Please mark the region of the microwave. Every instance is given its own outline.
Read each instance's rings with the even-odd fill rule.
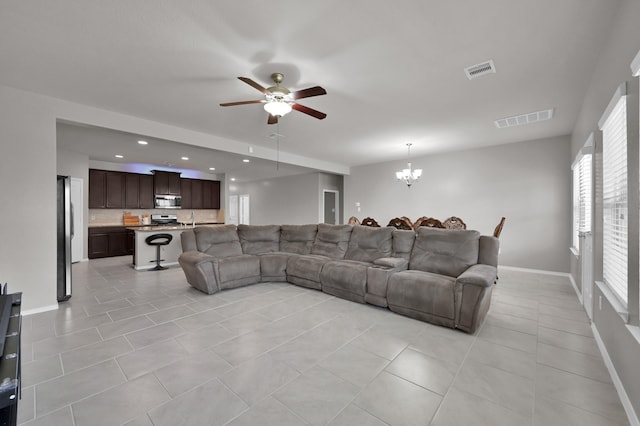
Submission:
[[[181,195],[160,195],[156,194],[154,204],[155,208],[160,209],[181,209]]]

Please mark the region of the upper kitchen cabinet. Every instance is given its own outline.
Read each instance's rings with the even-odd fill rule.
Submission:
[[[106,176],[107,172],[102,170],[89,169],[89,208],[106,208]]]
[[[93,209],[104,208],[109,208],[118,209],[123,208],[138,209],[150,209],[154,207],[154,180],[152,175],[147,175],[131,173],[90,169],[89,172],[89,208]]]
[[[154,173],[154,188],[155,194],[164,195],[181,195],[181,184],[180,173],[161,171],[156,170]]]
[[[123,208],[125,204],[125,183],[126,173],[89,169],[89,208]]]
[[[203,180],[203,209],[220,209],[220,181],[211,181]]]
[[[126,173],[118,172],[107,172],[106,177],[106,208],[123,208],[125,204],[125,195]]]
[[[125,208],[136,209],[149,209],[154,208],[154,199],[153,176],[141,174],[127,173],[125,179]]]
[[[220,181],[214,181],[183,178],[181,179],[182,193],[182,209],[220,209]]]

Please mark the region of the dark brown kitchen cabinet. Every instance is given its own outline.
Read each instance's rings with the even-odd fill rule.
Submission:
[[[184,209],[192,209],[192,194],[191,183],[192,179],[182,178],[181,181],[181,207]]]
[[[98,258],[128,255],[133,254],[133,241],[134,231],[128,230],[122,226],[109,226],[105,227],[99,227],[89,228],[88,237],[88,255],[89,259]]]
[[[154,208],[154,176],[150,175],[131,173],[90,169],[89,172],[89,208],[95,209],[102,208],[107,208],[150,209]]]
[[[140,174],[126,173],[125,182],[125,208],[136,209],[149,209],[154,207],[153,180],[153,176]]]
[[[105,191],[106,187],[106,177],[107,171],[99,170],[89,169],[89,208],[106,208],[106,195]]]
[[[135,209],[139,208],[139,204],[140,182],[139,175],[131,173],[127,173],[125,177],[125,208]]]
[[[149,175],[139,174],[139,209],[150,209],[154,208],[154,186],[153,175]]]
[[[154,182],[155,194],[168,195],[181,195],[181,184],[180,173],[161,171],[156,170],[154,173]]]
[[[182,209],[220,209],[220,181],[199,180],[197,179],[181,178],[181,185]]]
[[[220,181],[210,181],[211,183],[211,203],[209,206],[205,206],[205,208],[212,209],[220,209]]]
[[[118,172],[107,172],[106,177],[106,208],[123,208],[125,204],[125,185],[126,173]]]
[[[201,180],[193,179],[191,182],[191,209],[203,209],[203,184]]]

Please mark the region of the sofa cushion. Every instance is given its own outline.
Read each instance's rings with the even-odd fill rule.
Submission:
[[[311,249],[316,237],[318,226],[315,224],[310,224],[308,225],[281,225],[280,244],[280,251],[285,252],[299,254],[311,254]]]
[[[372,262],[379,258],[391,256],[392,250],[392,237],[394,228],[388,227],[378,228],[356,225],[353,228],[346,253],[344,257],[345,259],[363,262]]]
[[[260,261],[258,257],[253,255],[239,255],[216,260],[220,282],[219,283],[220,289],[226,289],[260,282]]]
[[[340,225],[318,224],[318,232],[312,247],[311,254],[329,257],[330,259],[337,260],[343,259],[347,250],[353,227],[352,225]]]
[[[320,276],[322,284],[322,290],[327,293],[364,303],[364,296],[366,292],[367,272],[372,263],[352,260],[338,260],[327,262],[323,267]]]
[[[194,232],[196,236],[196,242],[198,251],[208,254],[217,258],[221,258],[242,255],[242,250],[235,225],[220,225],[218,226],[203,226],[194,228]]]
[[[387,294],[388,305],[393,310],[398,307],[402,313],[419,319],[421,314],[425,314],[431,317],[439,318],[454,322],[456,312],[455,305],[457,288],[455,279],[444,275],[414,270],[408,270],[395,273],[389,279]]]
[[[409,269],[435,273],[453,277],[457,277],[470,266],[478,263],[479,242],[480,232],[473,230],[456,230],[456,231],[425,227],[418,227],[416,234],[416,240],[410,257]]]
[[[280,231],[280,225],[250,225],[240,224],[238,227],[238,236],[241,244],[242,250],[244,254],[259,254],[279,251]]]
[[[410,260],[411,253],[414,243],[416,235],[415,231],[409,230],[403,230],[393,229],[393,241],[392,256],[395,257],[402,258],[408,261]]]
[[[304,286],[310,288],[321,289],[320,273],[324,265],[331,260],[327,256],[311,255],[293,255],[288,259],[286,269],[287,281],[291,283]]]

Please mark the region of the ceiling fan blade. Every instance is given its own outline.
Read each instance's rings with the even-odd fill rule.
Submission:
[[[246,77],[238,77],[238,79],[253,87],[265,95],[270,93],[266,88],[262,87],[262,86],[251,79]]]
[[[267,124],[277,124],[278,120],[278,118],[279,117],[268,114],[268,119]]]
[[[302,104],[293,103],[292,108],[298,111],[309,115],[321,120],[322,119],[326,118],[326,114],[311,108],[301,105]]]
[[[228,106],[233,106],[251,104],[262,103],[265,101],[261,100],[253,100],[249,101],[243,101],[226,103],[222,103],[219,105],[225,107]]]
[[[319,86],[316,86],[308,88],[293,92],[290,95],[294,100],[304,98],[322,95],[324,95],[327,93],[325,89]]]

